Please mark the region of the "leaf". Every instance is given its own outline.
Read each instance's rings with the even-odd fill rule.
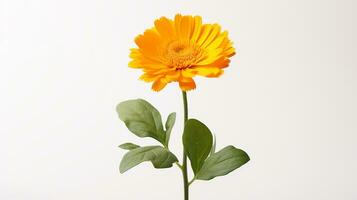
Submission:
[[[126,143],[119,145],[119,148],[125,149],[126,150],[130,150],[135,149],[140,147],[141,146],[131,143]]]
[[[145,100],[141,99],[136,99],[134,100],[130,100],[122,102],[117,106],[117,110],[119,117],[126,125],[129,130],[136,135],[140,137],[151,137],[157,140],[163,144],[165,143],[165,133],[163,129],[162,121],[161,116],[158,110]]]
[[[193,170],[194,174],[196,174],[201,168],[205,160],[209,154],[212,146],[212,135],[209,129],[201,122],[195,119],[189,119],[185,124],[183,136],[183,143],[185,151],[187,155],[191,162],[191,166]]]
[[[148,146],[144,147],[141,147],[131,150],[127,153],[124,156],[120,164],[120,173],[123,173],[132,168],[143,162],[147,161],[151,161],[154,167],[157,168],[167,168],[172,167],[172,164],[178,161],[178,160],[175,155],[166,149],[160,146]]]
[[[209,180],[214,178],[218,176],[223,176],[233,171],[248,162],[250,159],[246,152],[242,150],[238,149],[233,146],[228,146],[218,152],[213,154],[209,157],[207,159],[203,165],[201,169],[196,176],[196,179],[205,180]]]
[[[169,142],[172,129],[175,123],[176,117],[176,113],[171,113],[168,117],[165,124],[166,133],[165,146],[168,147]]]

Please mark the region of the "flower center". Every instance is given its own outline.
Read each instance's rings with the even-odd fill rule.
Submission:
[[[165,57],[168,65],[176,69],[184,69],[189,67],[196,63],[199,58],[201,57],[202,53],[201,49],[193,45],[191,45],[187,42],[177,41],[175,41],[168,44],[165,54]]]

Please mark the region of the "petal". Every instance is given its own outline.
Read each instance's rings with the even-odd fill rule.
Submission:
[[[152,86],[152,89],[155,91],[159,91],[163,89],[167,84],[166,80],[164,78],[160,78],[155,81],[154,82]]]
[[[182,90],[185,91],[191,90],[196,88],[196,85],[193,79],[191,78],[183,78],[185,79],[180,79],[179,81],[179,85]]]
[[[163,76],[173,70],[169,68],[158,69],[154,69],[144,68],[143,70],[144,72],[152,74],[158,76]]]
[[[208,49],[207,53],[206,54],[203,58],[198,61],[196,65],[207,65],[213,63],[222,57],[223,55],[222,56],[223,49],[219,48],[220,49]]]
[[[157,79],[157,76],[149,73],[146,73],[142,74],[139,78],[139,79],[144,81],[147,82],[151,82]]]
[[[224,57],[220,57],[220,58],[213,62],[205,65],[196,65],[192,67],[193,69],[201,67],[213,67],[224,68],[228,66],[230,62],[230,60],[228,58]]]
[[[143,53],[138,49],[131,49],[130,58],[132,58],[132,59],[129,63],[129,67],[136,68],[143,68],[158,69],[167,68],[167,66],[162,63],[161,62],[150,58],[143,55]]]
[[[180,71],[175,71],[177,70],[166,73],[165,77],[169,83],[170,82],[177,81],[179,78],[181,74],[180,75]]]
[[[222,33],[211,42],[206,48],[211,49],[223,48],[222,44],[227,37],[228,33],[229,32],[225,31]]]
[[[198,37],[197,44],[197,45],[201,46],[199,45],[202,45],[209,35],[212,29],[212,25],[206,24],[202,26],[201,31]]]
[[[232,43],[228,38],[227,36],[222,43],[221,46],[223,49],[224,47],[224,54],[228,57],[230,57],[234,55],[235,54],[235,50],[233,46],[232,47]]]
[[[212,26],[212,30],[208,36],[207,36],[206,40],[202,43],[201,47],[204,48],[205,48],[214,41],[217,37],[218,36],[219,36],[221,28],[218,24],[213,24]]]
[[[179,37],[180,39],[189,40],[191,36],[192,28],[193,19],[192,16],[183,16],[181,20],[180,29],[180,33]]]
[[[176,39],[176,35],[173,22],[172,20],[168,19],[165,17],[161,17],[161,18],[155,21],[155,27],[158,32],[162,38],[163,39],[169,41],[174,39],[175,37]]]
[[[181,24],[182,16],[181,14],[177,14],[175,15],[174,24],[176,32],[176,35],[179,37],[181,34]]]
[[[191,41],[192,43],[196,43],[197,40],[200,34],[202,25],[202,18],[199,16],[195,16],[194,19],[194,23],[193,32],[191,37]]]
[[[145,31],[144,34],[140,35],[135,38],[135,42],[138,46],[139,47],[139,51],[143,53],[145,56],[150,57],[150,58],[155,60],[159,60],[160,56],[159,50],[161,49],[159,47],[163,45],[163,42],[158,33],[155,29],[149,29]]]
[[[216,67],[198,67],[194,69],[198,75],[204,76],[207,77],[218,77],[222,74],[223,74],[224,71],[220,68]]]
[[[197,71],[190,68],[187,68],[183,70],[182,69],[181,73],[183,77],[191,78],[195,76],[197,72]]]

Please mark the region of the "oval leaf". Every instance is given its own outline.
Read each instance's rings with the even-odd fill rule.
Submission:
[[[197,174],[197,173],[201,168],[205,160],[209,154],[212,146],[212,135],[210,131],[207,126],[206,126],[201,122],[195,119],[189,119],[185,124],[183,136],[183,143],[185,151],[187,155],[191,162],[191,166],[195,175]]]
[[[228,146],[218,152],[213,154],[209,157],[207,159],[204,163],[201,169],[196,176],[196,179],[205,180],[209,180],[214,178],[218,176],[223,176],[233,171],[248,162],[250,159],[247,153],[242,150],[236,148],[232,146]]]
[[[147,161],[151,161],[152,163],[155,168],[167,168],[172,167],[172,164],[178,161],[178,160],[175,155],[166,149],[160,146],[147,146],[145,147],[140,147],[132,150],[125,154],[120,164],[120,173],[123,173],[132,168],[143,162]]]
[[[168,117],[165,124],[166,133],[165,142],[165,146],[168,147],[169,142],[172,129],[175,123],[176,117],[176,113],[171,113]]]
[[[130,100],[122,102],[117,106],[117,110],[119,117],[126,125],[129,130],[136,135],[140,137],[151,137],[157,140],[163,144],[165,144],[165,133],[163,129],[162,121],[161,116],[157,109],[150,104],[146,101],[142,99],[137,99],[133,100]]]
[[[130,150],[135,149],[141,146],[131,143],[125,143],[120,145],[119,144],[119,148],[121,148],[125,150]]]

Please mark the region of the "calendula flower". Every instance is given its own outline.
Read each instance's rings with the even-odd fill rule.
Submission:
[[[140,79],[147,82],[153,82],[152,89],[156,91],[161,91],[169,82],[178,82],[180,87],[184,92],[193,89],[197,86],[192,78],[197,75],[208,77],[218,77],[223,73],[223,69],[229,65],[229,58],[235,54],[235,51],[230,40],[229,40],[227,31],[221,31],[220,25],[216,24],[203,24],[200,16],[184,16],[177,14],[174,19],[170,19],[162,17],[154,22],[155,26],[147,30],[142,34],[134,38],[138,48],[131,49],[130,58],[132,59],[128,66],[135,68],[140,68],[144,72]]]

